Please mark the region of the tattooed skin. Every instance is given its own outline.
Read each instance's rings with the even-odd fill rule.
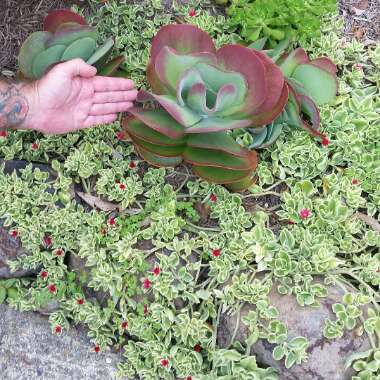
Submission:
[[[17,87],[13,85],[11,85],[2,90],[0,87],[0,128],[11,127],[15,127],[23,122],[29,110],[28,102],[26,98],[22,95]]]

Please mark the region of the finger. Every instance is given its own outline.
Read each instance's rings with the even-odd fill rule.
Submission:
[[[96,125],[105,124],[111,123],[116,121],[117,119],[117,114],[108,114],[110,115],[93,116],[89,116],[85,121],[83,126],[84,128],[88,128]]]
[[[121,112],[125,112],[130,109],[133,105],[131,102],[120,102],[116,103],[109,103],[97,104],[93,104],[90,110],[89,115],[92,116],[105,115],[117,113]]]
[[[55,67],[54,70],[59,70],[62,72],[64,72],[72,78],[78,76],[86,78],[91,78],[95,76],[97,71],[98,70],[94,67],[86,63],[81,59],[77,58],[79,59],[74,59],[60,64]]]
[[[128,91],[120,91],[100,92],[96,92],[93,97],[93,103],[98,104],[118,102],[134,101],[136,99],[138,91],[136,90],[132,90]]]
[[[95,76],[97,77],[93,78],[93,83],[95,91],[98,92],[117,91],[130,90],[134,89],[134,82],[131,80],[123,78],[106,77],[102,76]]]

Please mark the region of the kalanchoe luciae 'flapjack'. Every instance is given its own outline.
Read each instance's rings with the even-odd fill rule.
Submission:
[[[289,88],[289,96],[288,101],[284,110],[280,116],[270,124],[258,129],[254,129],[250,128],[249,131],[253,137],[253,142],[249,148],[263,148],[267,147],[277,139],[285,125],[300,127],[305,129],[312,135],[324,139],[324,135],[319,132],[320,122],[320,118],[318,106],[325,104],[333,100],[337,93],[338,89],[338,84],[336,74],[337,70],[335,65],[328,57],[320,57],[311,61],[303,48],[297,48],[289,54],[280,54],[279,49],[267,52],[276,62],[282,70]],[[289,39],[287,43],[282,44],[281,49],[285,48],[291,40]]]
[[[22,75],[28,79],[39,79],[53,65],[59,62],[77,58],[81,58],[91,65],[95,65],[101,75],[114,75],[124,60],[123,56],[117,57],[108,63],[107,61],[110,56],[114,43],[112,38],[106,41],[102,46],[98,47],[97,42],[98,35],[96,30],[88,25],[83,17],[66,9],[62,9],[51,12],[47,15],[44,21],[44,30],[32,33],[24,42],[19,53],[19,65]]]
[[[227,131],[231,129],[260,126],[270,123],[281,113],[288,99],[288,87],[280,69],[266,54],[238,45],[226,45],[217,50],[212,40],[207,33],[192,25],[169,25],[162,28],[152,42],[151,55],[147,70],[147,74],[153,93],[140,91],[139,101],[153,100],[160,108],[132,108],[130,112],[132,116],[124,119],[124,126],[134,142],[140,155],[147,161],[156,166],[175,166],[183,161],[192,164],[194,173],[211,182],[227,185],[230,189],[238,191],[249,187],[253,179],[253,173],[257,165],[257,155],[239,146]]]

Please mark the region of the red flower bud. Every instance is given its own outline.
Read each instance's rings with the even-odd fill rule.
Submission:
[[[358,179],[354,179],[356,178],[352,179],[352,184],[355,185],[359,184],[359,183]]]
[[[31,145],[31,149],[33,150],[37,150],[39,147],[40,146],[36,143],[32,143]]]
[[[48,272],[47,271],[43,271],[40,273],[40,277],[43,279],[46,279],[48,275]]]
[[[6,130],[0,130],[0,137],[5,138],[6,138],[8,134]]]
[[[212,252],[212,256],[217,257],[219,257],[221,254],[221,250],[219,249],[213,249]]]
[[[44,244],[46,248],[50,248],[52,244],[53,240],[52,239],[49,235],[45,235],[43,239],[43,244]]]
[[[125,190],[126,189],[126,185],[121,183],[119,186],[119,187],[121,190]]]
[[[100,348],[99,345],[95,345],[94,349],[95,353],[99,353],[100,352]]]
[[[116,134],[116,138],[119,140],[124,140],[125,136],[125,133],[122,131],[118,131]]]
[[[160,363],[163,367],[167,367],[169,365],[169,361],[166,359],[161,359]]]
[[[196,344],[194,347],[194,351],[198,352],[199,354],[201,352],[202,348],[200,344]]]
[[[83,305],[84,303],[84,299],[81,298],[77,300],[77,304],[79,305]]]
[[[131,161],[129,164],[129,168],[134,169],[132,168],[136,168],[137,165],[136,164],[134,161]]]
[[[49,284],[47,287],[48,291],[53,294],[55,294],[57,291],[56,285],[54,284]]]
[[[188,376],[187,375],[186,380],[193,380],[192,377],[193,376]]]
[[[57,333],[58,334],[62,332],[62,327],[60,325],[56,325],[58,326],[55,326],[54,330],[56,334]]]
[[[286,224],[287,223],[289,225],[293,225],[296,223],[292,220],[287,220]]]
[[[108,224],[111,226],[113,226],[117,223],[116,222],[115,218],[111,218],[108,220]]]
[[[191,17],[195,17],[196,15],[196,10],[194,9],[190,9],[188,13],[189,16]]]
[[[210,201],[214,203],[217,202],[217,196],[214,194],[213,193],[210,197]]]
[[[160,267],[159,268],[158,266],[154,268],[153,271],[152,271],[155,276],[158,276],[160,273],[161,272]]]
[[[324,146],[328,146],[330,143],[330,141],[325,135],[322,139],[321,144]]]
[[[146,289],[150,289],[151,287],[151,281],[149,279],[145,279],[143,282],[143,288]]]
[[[127,329],[128,327],[128,322],[127,321],[123,321],[121,324],[121,328],[123,329]]]
[[[18,231],[16,230],[12,230],[10,233],[11,236],[15,238],[18,236]]]
[[[57,256],[58,257],[63,256],[64,253],[63,249],[59,248],[57,249],[56,249],[54,253],[56,257]]]
[[[310,217],[311,215],[311,211],[309,209],[305,208],[303,209],[299,212],[299,215],[301,219],[306,219]]]

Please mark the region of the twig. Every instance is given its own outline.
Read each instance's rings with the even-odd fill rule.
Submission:
[[[379,233],[380,233],[380,223],[378,222],[372,217],[368,215],[364,214],[360,212],[356,212],[355,216],[364,222],[374,230]]]

